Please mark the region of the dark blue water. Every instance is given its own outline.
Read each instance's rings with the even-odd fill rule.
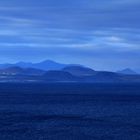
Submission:
[[[0,84],[0,140],[140,140],[140,84],[96,84],[86,83],[88,84],[80,83],[49,83],[47,84]]]

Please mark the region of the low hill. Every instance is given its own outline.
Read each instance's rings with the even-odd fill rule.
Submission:
[[[43,80],[50,81],[76,81],[79,79],[75,76],[74,76],[68,72],[62,71],[47,71],[43,76]]]
[[[97,72],[93,70],[93,69],[81,66],[68,66],[64,68],[61,70],[71,73],[72,75],[79,76],[89,76],[97,74],[95,73]]]
[[[131,69],[129,68],[127,68],[125,69],[122,70],[116,72],[118,73],[128,75],[136,75],[137,73]]]
[[[9,63],[5,64],[0,64],[0,68],[4,68],[15,67],[28,68],[32,68],[46,70],[59,70],[65,67],[67,65],[65,64],[61,64],[54,61],[48,60],[44,60],[46,61],[42,61],[38,63],[23,62],[20,62],[12,64]]]
[[[45,73],[45,71],[39,69],[31,68],[24,68],[18,67],[14,66],[16,67],[10,67],[2,69],[0,69],[0,75],[41,75]]]

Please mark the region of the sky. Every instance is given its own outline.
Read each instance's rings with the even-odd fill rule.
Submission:
[[[85,65],[91,67],[96,70],[110,70],[114,71],[126,68],[131,68],[135,70],[140,72],[140,15],[140,0],[101,0],[103,1],[95,0],[23,0],[1,0],[0,3],[0,63],[10,62],[11,63],[22,61],[37,62],[48,59],[63,63],[77,63]]]

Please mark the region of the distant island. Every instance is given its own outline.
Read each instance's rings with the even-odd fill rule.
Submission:
[[[6,64],[0,64],[0,82],[100,82],[98,83],[105,82],[140,82],[140,75],[138,74],[134,71],[128,68],[120,71],[115,72],[105,71],[97,71],[87,67],[77,64],[61,64],[51,60],[47,60],[39,63],[20,62],[13,64],[8,63]]]

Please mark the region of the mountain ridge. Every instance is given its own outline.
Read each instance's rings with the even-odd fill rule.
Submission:
[[[126,68],[118,71],[117,72],[117,73],[129,75],[135,75],[139,74],[130,68]]]
[[[13,64],[1,64],[0,71],[0,82],[6,81],[5,82],[9,81],[14,82],[12,81],[23,82],[33,81],[40,82],[140,82],[140,75],[136,74],[123,74],[118,72],[104,71],[97,71],[87,67],[81,65],[75,64],[61,64],[53,61],[47,60],[45,61],[44,61],[36,63],[24,62],[20,62]],[[6,68],[4,67],[7,66]]]
[[[66,64],[60,63],[50,60],[43,60],[45,61],[37,62],[38,63],[26,62],[22,61],[14,63],[10,63],[0,64],[0,69],[5,68],[17,66],[23,68],[27,68],[29,67],[38,69],[47,70],[60,70],[67,66],[82,66],[78,64]]]

